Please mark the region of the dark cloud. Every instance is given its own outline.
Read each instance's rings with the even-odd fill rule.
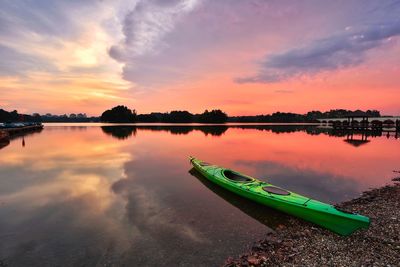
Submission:
[[[237,83],[260,82],[270,83],[281,81],[294,76],[309,75],[328,70],[334,70],[361,64],[365,59],[365,53],[369,50],[381,46],[385,42],[389,41],[389,38],[398,36],[400,33],[400,20],[385,24],[370,25],[361,30],[356,31],[352,30],[346,30],[340,34],[313,42],[309,45],[301,48],[294,48],[282,53],[268,55],[260,64],[260,69],[258,75],[236,79]]]

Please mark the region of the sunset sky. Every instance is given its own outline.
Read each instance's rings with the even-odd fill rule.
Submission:
[[[277,111],[302,113],[311,110],[327,110],[335,108],[358,109],[378,109],[384,114],[400,115],[400,1],[368,0],[308,1],[226,0],[1,0],[0,5],[0,108],[28,113],[38,112],[59,114],[84,112],[90,115],[99,115],[102,111],[121,103],[142,113],[154,111],[188,110],[192,112],[201,112],[205,109],[219,108],[231,115],[252,115]]]

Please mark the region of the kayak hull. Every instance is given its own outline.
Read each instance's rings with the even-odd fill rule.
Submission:
[[[341,235],[346,236],[361,228],[368,228],[370,223],[369,218],[361,215],[341,211],[336,209],[334,206],[311,199],[289,191],[284,190],[289,195],[282,195],[265,192],[263,188],[276,187],[268,183],[260,181],[252,177],[241,175],[249,178],[252,181],[238,182],[229,180],[224,174],[227,171],[234,172],[231,170],[214,165],[208,165],[203,166],[203,162],[194,158],[190,158],[192,166],[205,177],[212,182],[236,194],[251,200],[286,213],[303,219],[321,226]]]

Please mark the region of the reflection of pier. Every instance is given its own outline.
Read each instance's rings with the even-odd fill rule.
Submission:
[[[360,146],[369,142],[370,142],[368,139],[368,133],[365,131],[364,130],[361,134],[361,138],[358,139],[354,138],[354,132],[352,131],[348,133],[345,140],[344,141],[356,147]]]
[[[358,147],[371,141],[368,139],[371,137],[379,137],[386,136],[386,138],[390,138],[392,135],[395,139],[399,139],[400,132],[395,130],[384,130],[381,128],[361,128],[355,129],[347,128],[333,128],[332,131],[333,135],[340,136],[345,136],[346,138],[344,141],[356,147]]]
[[[369,142],[370,142],[369,137],[381,137],[385,136],[387,138],[393,137],[397,140],[400,136],[400,131],[392,130],[387,130],[380,128],[358,128],[354,129],[348,128],[332,128],[332,135],[337,136],[342,136],[347,138],[344,141],[356,147],[360,146]]]

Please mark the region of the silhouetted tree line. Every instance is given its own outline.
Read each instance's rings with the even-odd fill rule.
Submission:
[[[374,117],[381,117],[380,112],[376,110],[369,110],[365,111],[357,110],[354,111],[342,109],[334,109],[336,110],[325,111],[327,112],[315,111],[311,111],[306,114],[289,113],[279,112],[274,113],[270,115],[242,116],[229,117],[228,122],[258,122],[273,123],[286,122],[290,123],[295,122],[301,123],[302,122],[318,122],[317,119],[334,118],[342,118],[351,115],[362,116],[362,115]]]
[[[0,122],[41,122],[41,117],[39,116],[33,116],[24,114],[20,114],[15,110],[11,112],[8,112],[2,109],[0,109]]]
[[[317,119],[336,118],[342,118],[349,115],[379,117],[381,116],[379,110],[369,110],[365,111],[357,110],[354,111],[342,109],[337,109],[324,112],[318,111],[311,111],[305,114],[277,112],[272,114],[251,116],[240,116],[228,117],[226,113],[218,109],[210,111],[207,110],[200,114],[193,114],[187,111],[173,111],[166,113],[136,114],[136,111],[120,105],[106,111],[99,117],[92,117],[80,116],[81,114],[62,115],[58,116],[49,114],[43,115],[36,113],[32,115],[20,114],[15,110],[10,113],[0,108],[0,122],[17,122],[21,121],[32,122],[96,122],[133,123],[137,122],[142,123],[204,123],[247,122],[262,122],[277,123],[282,122],[291,123],[295,122],[299,123],[304,122],[317,122]]]
[[[206,111],[200,114],[193,114],[187,111],[172,111],[168,113],[159,113],[141,114],[137,115],[135,110],[131,110],[124,106],[118,106],[104,112],[101,116],[101,121],[106,122],[121,122],[132,123],[136,122],[143,123],[225,123],[228,118],[227,114],[220,110]]]
[[[260,122],[273,123],[286,122],[290,123],[301,122],[316,122],[316,120],[307,118],[307,116],[301,114],[291,113],[276,112],[271,115],[267,115],[245,116],[240,116],[230,117],[228,121],[231,122]]]
[[[100,122],[100,118],[98,117],[72,117],[65,114],[64,115],[60,115],[58,116],[54,115],[48,116],[50,115],[41,115],[42,122]]]
[[[210,111],[206,110],[206,111],[200,114],[193,114],[187,111],[172,111],[168,113],[159,113],[141,114],[137,116],[137,122],[149,122],[172,123],[225,123],[228,118],[227,114],[220,110],[214,110]]]
[[[43,123],[44,122],[98,122],[100,121],[99,117],[89,117],[84,113],[76,113],[78,114],[72,113],[68,115],[67,114],[59,115],[53,115],[49,113],[48,113],[44,115],[41,115]]]
[[[63,115],[54,115],[50,114],[42,115],[35,113],[32,115],[20,114],[15,110],[11,112],[8,112],[0,108],[0,122],[98,122],[100,121],[99,117],[86,117],[86,115],[80,113],[78,114],[70,114],[69,116],[65,114]]]

